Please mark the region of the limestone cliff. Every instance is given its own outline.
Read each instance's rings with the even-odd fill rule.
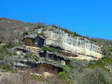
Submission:
[[[49,28],[43,28],[37,29],[31,32],[34,34],[29,34],[29,37],[26,38],[35,38],[40,34],[45,37],[45,41],[44,45],[47,46],[61,47],[59,48],[66,50],[64,51],[68,51],[76,55],[77,55],[79,56],[75,58],[77,59],[86,60],[97,60],[103,57],[101,49],[101,47],[92,41],[87,39],[88,38],[84,38],[77,36],[73,36],[73,35],[69,33],[64,31],[64,30],[58,28],[52,28],[54,27]]]

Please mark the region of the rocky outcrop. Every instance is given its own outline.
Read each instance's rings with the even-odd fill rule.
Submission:
[[[60,49],[65,49],[63,50],[68,51],[74,54],[74,55],[78,55],[79,56],[75,58],[77,59],[84,60],[97,60],[103,57],[102,53],[101,48],[100,46],[91,41],[86,38],[84,38],[76,36],[74,37],[70,34],[58,28],[47,28],[49,29],[45,28],[47,29],[43,28],[38,29],[34,30],[39,34],[37,35],[42,34],[40,35],[45,37],[44,41],[45,39],[44,45],[58,47],[60,47]],[[37,40],[36,42],[38,42]],[[42,41],[41,43],[43,43]],[[34,34],[35,36],[35,33]]]

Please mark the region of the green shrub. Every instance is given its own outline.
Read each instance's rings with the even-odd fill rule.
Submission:
[[[41,81],[45,81],[43,77],[44,76],[38,76],[34,74],[30,76],[32,77],[31,78],[34,80]]]
[[[105,57],[97,61],[95,61],[89,64],[88,67],[91,68],[101,67],[103,69],[108,71],[108,69],[104,67],[107,66],[105,65],[112,64],[112,59],[107,57]]]
[[[41,50],[46,51],[55,52],[59,52],[59,49],[54,48],[46,46],[45,46],[41,48],[43,49]]]
[[[63,68],[63,72],[59,72],[59,77],[65,80],[69,79],[69,74],[71,70],[71,67],[67,65],[64,65]]]
[[[11,47],[12,48],[12,45],[0,45],[0,60],[3,60],[6,57],[6,58],[10,56],[12,56],[12,53],[9,51]],[[7,56],[7,57],[6,56]]]
[[[71,71],[71,67],[67,65],[64,65],[63,68],[65,72],[67,72]]]
[[[39,59],[37,56],[32,53],[28,53],[30,54],[26,54],[25,57],[28,58],[32,59],[34,61],[38,61]]]
[[[112,52],[112,47],[109,47],[108,50]]]
[[[72,82],[74,81],[69,78],[69,73],[65,71],[61,72],[58,73],[60,74],[58,74],[61,79],[63,80],[64,84],[75,84]]]
[[[10,65],[4,64],[6,65],[0,65],[0,69],[2,69],[6,71],[12,71],[12,69]]]
[[[64,70],[63,72],[59,72],[59,77],[64,80],[68,79],[67,74]]]

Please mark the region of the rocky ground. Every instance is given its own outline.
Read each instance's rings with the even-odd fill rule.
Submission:
[[[17,72],[19,73],[5,72],[0,72],[0,84],[64,84],[63,81],[62,81],[56,77],[52,78],[43,78],[39,77],[41,78],[31,75],[28,74],[30,73]]]

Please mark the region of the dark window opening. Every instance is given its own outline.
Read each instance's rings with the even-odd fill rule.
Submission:
[[[39,47],[43,47],[44,43],[45,40],[41,37],[37,36],[35,39],[35,46]]]

